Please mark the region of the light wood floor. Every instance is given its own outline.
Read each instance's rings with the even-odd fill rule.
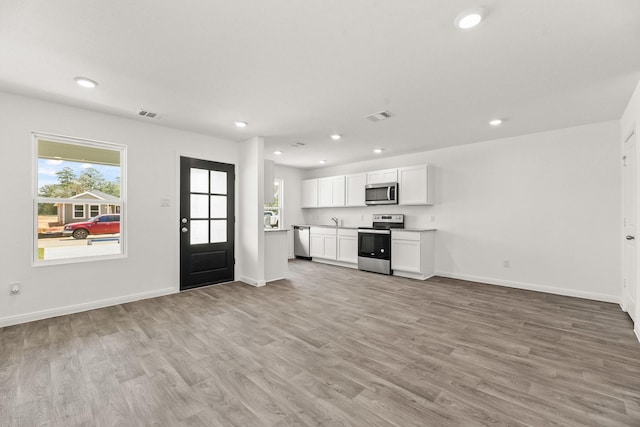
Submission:
[[[303,261],[290,262],[290,278],[259,289],[235,283],[0,329],[0,426],[150,425],[239,426],[472,426],[476,425],[541,426],[640,426],[640,344],[635,340],[629,318],[616,305],[440,278],[422,282],[362,272]]]

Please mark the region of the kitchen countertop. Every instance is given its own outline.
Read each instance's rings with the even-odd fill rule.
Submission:
[[[411,228],[393,229],[391,230],[402,231],[418,232],[431,231],[436,231],[436,228],[430,227],[432,228]],[[295,226],[314,227],[331,228],[335,228],[337,227],[334,225],[321,225],[303,224],[299,224]],[[342,226],[337,228],[341,229],[351,229],[356,230],[359,228],[370,228],[370,226]]]
[[[352,229],[356,230],[360,227],[354,226],[341,226],[337,227],[334,225],[327,225],[307,224],[298,224],[294,226],[316,227],[329,228],[348,229]]]
[[[264,229],[265,232],[287,232],[290,230],[286,229],[280,229],[274,228],[272,229]]]
[[[416,232],[431,231],[435,231],[438,229],[434,228],[404,228],[402,229],[392,229],[392,231],[403,231]]]

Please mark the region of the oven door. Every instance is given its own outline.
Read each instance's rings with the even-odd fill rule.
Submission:
[[[358,257],[372,258],[386,260],[390,260],[391,235],[389,230],[358,230]]]

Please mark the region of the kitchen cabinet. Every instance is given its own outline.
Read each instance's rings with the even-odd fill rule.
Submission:
[[[310,254],[312,258],[319,258],[333,260],[337,260],[337,232],[336,228],[330,227],[310,227]]]
[[[345,188],[346,192],[345,199],[345,206],[366,206],[365,201],[365,186],[367,182],[367,178],[366,173],[361,173],[359,174],[346,175],[345,180]]]
[[[357,230],[353,229],[338,229],[337,236],[337,260],[348,263],[357,264],[358,260],[357,258],[358,254]]]
[[[422,165],[399,168],[398,171],[399,195],[399,205],[432,205],[434,202],[433,168],[428,164]]]
[[[422,230],[418,231],[398,230],[392,230],[391,239],[391,268],[394,275],[422,280],[432,277],[435,273],[435,230]]]
[[[302,180],[302,208],[309,208],[318,207],[318,179],[311,179],[307,180]]]
[[[389,169],[377,171],[367,172],[367,184],[372,184],[394,182],[398,182],[398,169]]]
[[[317,181],[317,193],[318,207],[336,207],[345,205],[345,176],[337,176],[333,177],[319,178]]]

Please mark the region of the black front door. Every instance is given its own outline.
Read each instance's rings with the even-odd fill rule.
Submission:
[[[234,281],[234,184],[235,178],[234,165],[181,157],[180,200],[180,221],[179,226],[181,239],[180,270],[180,289],[184,290],[209,284]]]

